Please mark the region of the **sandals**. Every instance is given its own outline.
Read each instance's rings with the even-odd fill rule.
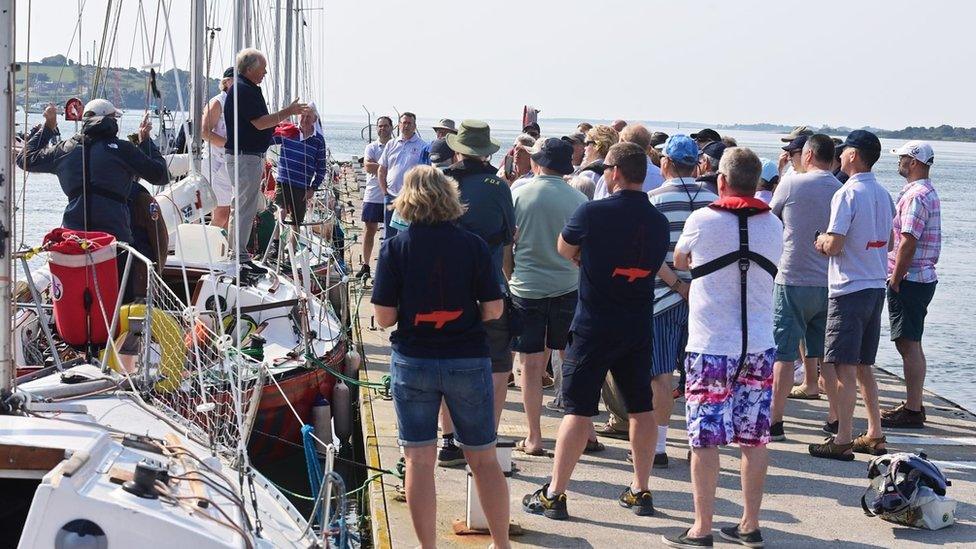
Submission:
[[[887,450],[884,446],[886,442],[886,437],[884,436],[877,438],[869,438],[866,433],[856,436],[852,443],[852,451],[858,453],[863,453],[877,456],[887,454]]]
[[[853,448],[854,442],[842,445],[835,443],[833,437],[829,437],[820,444],[809,444],[808,449],[811,456],[820,458],[833,459],[841,461],[851,461],[855,459]]]
[[[599,435],[622,440],[629,440],[629,432],[615,429],[608,424],[603,424],[595,428],[595,432]]]
[[[516,442],[514,449],[515,451],[520,452],[528,456],[541,457],[546,455],[546,451],[542,448],[532,451],[527,450],[526,445],[526,441],[523,439]]]
[[[603,451],[607,448],[603,443],[598,440],[588,440],[585,448],[583,452],[589,454],[594,453],[598,453]]]
[[[820,400],[820,394],[814,394],[812,395],[807,393],[800,387],[795,387],[789,392],[788,398],[792,399],[805,400]]]

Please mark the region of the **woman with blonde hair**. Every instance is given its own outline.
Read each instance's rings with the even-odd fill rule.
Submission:
[[[422,548],[433,548],[437,543],[434,474],[437,452],[438,413],[443,399],[454,423],[455,437],[471,469],[496,549],[508,548],[509,496],[505,480],[495,454],[496,430],[493,407],[491,362],[483,322],[501,317],[504,296],[494,275],[486,242],[456,223],[464,212],[456,182],[431,166],[416,166],[408,172],[392,207],[410,226],[384,242],[378,258],[372,295],[376,321],[383,328],[397,325],[390,337],[393,352],[391,358],[392,391],[400,441],[406,460],[406,494],[413,525]]]
[[[586,132],[583,166],[577,174],[591,179],[596,186],[605,169],[604,160],[610,148],[619,141],[619,133],[608,125],[598,125]]]

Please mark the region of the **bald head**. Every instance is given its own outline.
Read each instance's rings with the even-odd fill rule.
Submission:
[[[645,153],[651,148],[651,132],[644,126],[640,124],[632,124],[625,127],[620,133],[620,142],[632,143],[640,147]]]
[[[612,122],[611,127],[618,132],[622,131],[627,125],[626,120],[618,119]]]

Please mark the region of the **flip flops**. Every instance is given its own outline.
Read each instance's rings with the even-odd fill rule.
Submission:
[[[799,387],[795,387],[789,392],[788,398],[792,399],[807,400],[819,400],[821,395],[817,394],[813,395],[807,393]]]

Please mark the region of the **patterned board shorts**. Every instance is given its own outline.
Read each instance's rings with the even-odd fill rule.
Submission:
[[[688,352],[685,364],[687,374],[686,389],[686,410],[689,442],[690,446],[698,448],[713,447],[737,443],[741,446],[755,446],[766,445],[770,440],[770,430],[773,371],[776,349],[772,348],[761,353],[747,354],[746,363],[736,381],[729,383],[738,368],[739,358],[717,355],[711,355]]]

